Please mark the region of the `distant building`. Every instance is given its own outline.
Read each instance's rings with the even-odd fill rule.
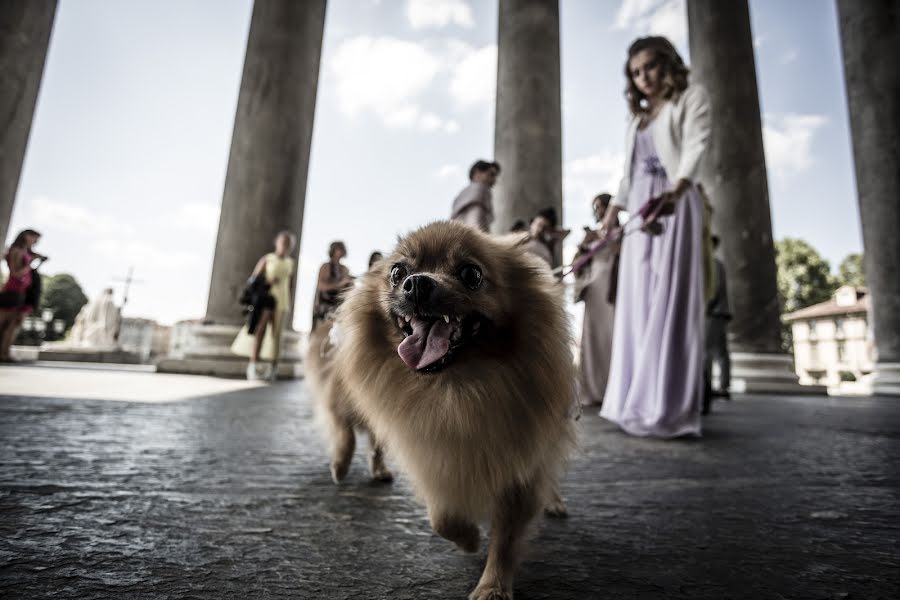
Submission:
[[[184,358],[185,354],[185,349],[189,348],[194,343],[193,336],[193,332],[195,328],[203,323],[203,319],[188,319],[176,322],[171,328],[168,343],[168,349],[167,353],[168,357],[177,358]]]
[[[791,325],[792,331],[795,368],[801,383],[837,386],[843,381],[855,381],[872,372],[874,363],[874,351],[868,317],[869,300],[865,289],[846,286],[838,289],[831,300],[784,315],[783,320]]]
[[[137,355],[141,362],[148,362],[157,356],[167,354],[171,328],[160,325],[153,320],[140,318],[126,318],[122,319],[119,332],[118,341],[119,345],[123,351]]]

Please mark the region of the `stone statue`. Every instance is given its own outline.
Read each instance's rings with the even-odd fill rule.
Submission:
[[[75,322],[68,338],[64,343],[69,347],[96,349],[118,349],[118,336],[121,323],[121,315],[120,308],[115,305],[113,298],[113,289],[107,288],[96,298],[83,307],[77,316]]]

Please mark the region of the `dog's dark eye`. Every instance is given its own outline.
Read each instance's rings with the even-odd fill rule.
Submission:
[[[462,282],[468,287],[473,290],[477,289],[481,286],[483,279],[482,273],[479,267],[469,264],[464,266],[460,269],[459,276]]]
[[[390,283],[392,287],[396,287],[407,277],[408,271],[404,265],[400,264],[394,264],[390,272]]]

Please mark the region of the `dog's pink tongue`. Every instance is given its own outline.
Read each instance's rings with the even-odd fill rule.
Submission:
[[[432,322],[414,317],[410,322],[413,332],[401,342],[398,348],[398,354],[411,369],[422,369],[440,360],[449,350],[450,343],[449,338],[452,332],[452,326],[441,319],[437,319]]]

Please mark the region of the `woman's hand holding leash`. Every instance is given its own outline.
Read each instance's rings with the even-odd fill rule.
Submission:
[[[684,179],[680,179],[674,188],[665,192],[659,196],[650,200],[642,209],[640,213],[643,219],[642,231],[651,235],[658,235],[662,233],[663,229],[663,225],[659,221],[660,218],[674,214],[676,203],[680,199],[690,186],[690,182]]]

